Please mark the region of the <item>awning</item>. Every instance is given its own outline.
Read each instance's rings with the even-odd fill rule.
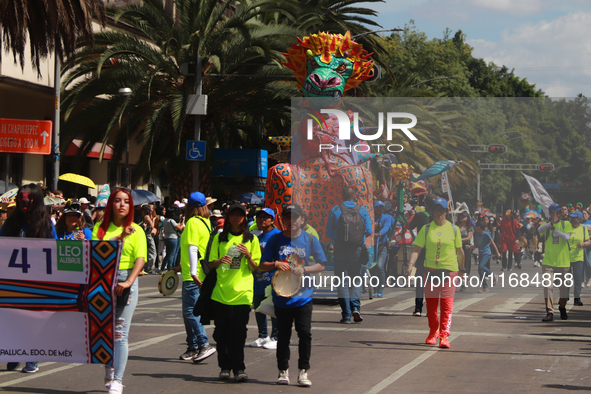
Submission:
[[[82,145],[83,141],[78,139],[74,139],[70,145],[65,153],[65,156],[76,156],[79,150]],[[100,152],[102,147],[102,143],[95,143],[92,148],[90,152],[88,153],[87,157],[92,158],[99,158]],[[113,158],[113,148],[111,145],[107,145],[104,150],[103,159],[107,160]]]

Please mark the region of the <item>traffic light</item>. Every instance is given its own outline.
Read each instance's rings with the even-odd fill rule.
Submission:
[[[564,187],[567,188],[571,188],[575,186],[575,185],[571,183],[568,183],[564,184]]]
[[[492,145],[488,145],[488,153],[495,154],[502,154],[506,153],[507,149],[508,148],[504,145],[500,144],[490,144]]]
[[[542,171],[546,172],[550,172],[554,170],[554,165],[549,163],[544,163],[539,165],[539,170]]]

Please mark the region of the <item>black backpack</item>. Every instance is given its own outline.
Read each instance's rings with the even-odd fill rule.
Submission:
[[[217,234],[217,230],[210,224],[208,225],[201,217],[197,216],[197,217],[210,231],[210,235],[203,259],[199,255],[203,270],[206,275],[210,272],[209,262],[209,258],[212,244],[215,236]]]
[[[343,204],[340,204],[341,214],[337,228],[337,240],[340,241],[360,245],[363,243],[365,236],[365,232],[363,218],[360,213],[360,208],[359,204],[354,207],[348,207]]]

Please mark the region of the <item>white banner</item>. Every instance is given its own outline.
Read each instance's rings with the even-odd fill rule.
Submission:
[[[448,206],[451,212],[453,222],[455,223],[454,203],[453,200],[451,189],[449,186],[449,182],[447,173],[446,171],[441,174],[441,178],[442,190],[443,192],[448,194]]]
[[[46,361],[76,363],[100,363],[112,365],[114,352],[114,321],[116,298],[114,293],[121,250],[121,242],[109,241],[79,241],[0,237],[0,362],[21,362]]]
[[[554,203],[554,202],[546,190],[540,182],[536,179],[523,173],[522,173],[529,185],[532,192],[534,198],[541,206],[544,213],[546,217],[549,217],[549,213],[548,209],[550,205]]]

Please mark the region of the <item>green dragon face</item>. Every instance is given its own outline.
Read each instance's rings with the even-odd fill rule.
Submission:
[[[353,63],[345,58],[331,56],[331,61],[327,64],[320,60],[320,55],[309,57],[306,64],[307,74],[303,87],[303,93],[305,97],[332,97],[337,100],[342,97],[347,79],[353,74]]]

